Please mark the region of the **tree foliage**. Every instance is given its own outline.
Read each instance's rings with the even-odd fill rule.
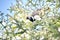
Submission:
[[[3,35],[1,38],[7,40],[60,40],[60,11],[59,13],[60,9],[59,11],[60,7],[59,5],[60,5],[59,1],[60,2],[59,0],[53,1],[55,0],[25,0],[25,3],[24,0],[16,0],[16,4],[11,6],[10,9],[9,7],[10,12],[14,13],[14,16],[8,15],[9,17],[9,22],[6,27],[5,29],[4,27],[5,32],[4,30]],[[42,14],[44,13],[43,17],[41,14],[40,16],[42,16],[42,19],[41,20],[37,20],[33,22],[31,22],[31,21],[26,19],[27,16],[31,15],[34,11],[38,10],[39,9],[41,9],[42,10]],[[39,14],[41,11],[39,10]],[[47,10],[45,9],[50,8]],[[44,12],[44,10],[45,10],[45,11]]]

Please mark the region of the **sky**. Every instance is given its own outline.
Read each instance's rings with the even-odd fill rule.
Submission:
[[[9,10],[6,10],[10,8],[10,6],[11,6],[16,3],[16,0],[0,0],[0,11],[5,14],[4,15],[8,14],[7,13],[12,15]],[[24,4],[26,1],[26,0],[22,0]]]
[[[0,0],[0,11],[4,13],[5,14],[9,13],[9,11],[7,9],[11,6],[12,2],[14,5],[15,1],[16,0]]]

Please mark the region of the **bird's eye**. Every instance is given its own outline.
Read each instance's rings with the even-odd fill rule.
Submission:
[[[29,17],[25,18],[28,19],[29,19]]]

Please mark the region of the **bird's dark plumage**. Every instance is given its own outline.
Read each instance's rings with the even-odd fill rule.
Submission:
[[[28,19],[32,22],[34,22],[36,20],[31,17],[27,17],[27,19]]]

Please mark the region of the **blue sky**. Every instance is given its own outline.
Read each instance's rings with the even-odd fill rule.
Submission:
[[[6,9],[10,8],[11,5],[16,3],[16,0],[0,0],[0,12],[1,10],[4,14],[11,13]],[[26,1],[26,0],[22,0],[24,4]]]
[[[5,14],[6,14],[10,12],[7,10],[11,5],[11,3],[15,3],[15,0],[0,0],[0,11],[1,11]]]

